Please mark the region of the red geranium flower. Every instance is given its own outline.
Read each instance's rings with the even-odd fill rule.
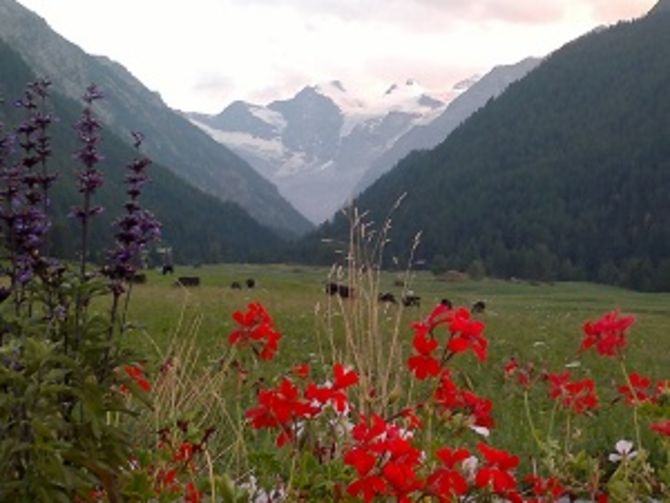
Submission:
[[[230,345],[251,346],[258,357],[263,360],[271,360],[274,356],[278,348],[278,343],[282,336],[274,327],[274,322],[266,310],[259,302],[248,304],[247,312],[237,311],[233,314],[233,318],[238,324],[238,328],[230,333],[228,338]],[[257,347],[258,343],[263,346],[260,349]]]
[[[439,497],[441,501],[454,501],[454,499],[467,493],[468,489],[468,484],[465,478],[454,466],[462,462],[470,456],[470,452],[466,449],[461,449],[453,450],[446,447],[437,451],[438,458],[442,461],[443,465],[437,468],[427,479],[427,487],[431,494]]]
[[[151,389],[151,383],[147,380],[143,371],[141,367],[137,365],[128,365],[124,367],[125,374],[132,378],[139,388],[148,393]],[[129,391],[125,385],[121,385],[120,390],[125,393]]]
[[[531,484],[534,497],[526,500],[526,503],[553,503],[561,497],[565,491],[559,479],[555,477],[544,478],[536,475],[530,474],[525,479],[525,481]]]
[[[486,398],[480,397],[471,391],[460,389],[452,379],[449,371],[445,370],[442,374],[439,385],[433,396],[436,403],[447,411],[452,414],[462,412],[470,415],[473,420],[473,425],[487,428],[491,428],[495,425],[492,415],[492,401]]]
[[[618,391],[625,399],[626,404],[636,406],[645,403],[652,403],[656,400],[652,397],[653,392],[651,390],[652,380],[649,378],[636,373],[631,373],[629,376],[630,384],[626,383],[618,387]]]
[[[440,371],[440,365],[437,359],[432,356],[432,352],[436,350],[439,344],[437,340],[428,337],[424,330],[417,330],[413,342],[413,347],[418,354],[413,356],[408,359],[408,367],[414,374],[417,379],[421,380],[439,375]]]
[[[547,378],[550,384],[550,388],[549,395],[552,399],[559,400],[566,409],[570,409],[577,414],[581,414],[588,410],[597,408],[598,404],[598,397],[596,393],[594,380],[590,379],[586,379],[579,381],[571,381],[570,372],[565,372],[561,374],[549,374]]]
[[[651,429],[656,432],[664,436],[670,437],[670,419],[665,420],[651,424]]]
[[[487,358],[488,341],[483,335],[484,325],[481,321],[470,319],[470,312],[464,308],[460,308],[453,312],[449,324],[449,330],[452,336],[448,343],[448,347],[452,352],[457,353],[466,352],[469,348],[473,351],[480,362],[484,362]]]
[[[635,320],[634,316],[619,316],[619,311],[613,311],[605,314],[598,320],[585,322],[583,326],[584,338],[581,345],[581,350],[587,350],[593,346],[595,346],[597,352],[602,356],[613,357],[619,355],[626,346],[627,342],[626,337],[626,332],[628,328],[634,324]]]
[[[484,457],[486,461],[484,465],[477,473],[475,480],[475,484],[481,489],[487,489],[491,490],[496,494],[504,497],[513,502],[523,501],[516,490],[517,484],[515,477],[511,472],[519,465],[519,458],[503,450],[496,449],[484,443],[478,443],[477,448]]]

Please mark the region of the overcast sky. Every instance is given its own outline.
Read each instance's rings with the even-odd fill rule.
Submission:
[[[121,63],[150,88],[159,92],[170,106],[184,110],[216,113],[235,98],[265,104],[273,99],[288,97],[305,85],[339,79],[354,93],[370,98],[386,89],[391,83],[413,78],[428,88],[446,91],[456,82],[477,73],[484,73],[497,64],[513,63],[527,56],[542,56],[597,26],[638,17],[647,12],[657,0],[188,0],[18,0],[45,18],[52,28],[90,53],[106,55]]]

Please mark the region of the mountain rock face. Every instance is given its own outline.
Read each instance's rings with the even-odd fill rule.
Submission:
[[[512,83],[520,79],[537,66],[541,60],[537,58],[528,58],[516,64],[497,66],[481,78],[469,79],[456,84],[453,88],[464,92],[452,100],[440,115],[429,123],[417,125],[398,138],[391,147],[374,160],[356,187],[356,192],[360,192],[366,188],[382,175],[393,168],[398,162],[412,151],[433,148],[443,141],[457,127],[471,115],[486,104],[489,100],[498,96]]]
[[[130,137],[127,132],[133,130],[142,131],[146,137],[146,152],[183,179],[206,192],[222,200],[235,202],[249,212],[256,220],[285,234],[297,235],[310,230],[311,224],[280,196],[276,188],[252,169],[248,164],[222,145],[214,141],[179,114],[168,108],[157,93],[151,92],[123,67],[107,58],[91,56],[57,34],[42,19],[13,0],[0,0],[0,37],[13,47],[38,75],[48,77],[65,96],[78,100],[87,85],[94,81],[102,90],[107,98],[100,104],[103,121],[123,138]]]
[[[415,126],[435,118],[445,107],[444,101],[427,93],[416,81],[410,79],[403,83],[391,85],[375,103],[366,103],[352,95],[340,81],[304,88],[293,97],[263,106],[238,101],[231,104],[218,115],[188,114],[191,120],[218,141],[230,148],[250,163],[257,171],[277,185],[281,194],[316,224],[328,218],[351,198],[353,190],[376,159],[395,143],[397,139]]]
[[[387,251],[397,256],[406,254],[414,236],[422,231],[422,241],[416,255],[428,261],[446,262],[449,268],[464,269],[474,264],[495,276],[546,279],[588,279],[640,289],[670,291],[670,94],[667,87],[670,80],[670,16],[659,13],[583,36],[551,54],[538,67],[470,117],[434,150],[413,153],[361,194],[355,203],[359,211],[367,211],[373,221],[381,222],[401,193],[407,195],[394,213],[392,239]],[[314,245],[304,256],[318,256],[323,238],[339,239],[348,237],[348,222],[340,215],[309,238]]]

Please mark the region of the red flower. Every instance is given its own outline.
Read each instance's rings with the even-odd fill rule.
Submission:
[[[278,343],[282,336],[274,327],[274,322],[264,307],[259,303],[253,303],[248,305],[246,312],[236,311],[233,315],[234,320],[239,324],[238,328],[229,334],[228,340],[231,345],[238,345],[242,347],[250,345],[259,358],[263,360],[271,360],[274,356],[278,348]],[[261,343],[262,347],[259,350],[256,343]]]
[[[334,380],[332,385],[319,386],[313,383],[308,386],[305,392],[305,398],[309,400],[315,400],[322,406],[331,403],[336,410],[341,413],[345,412],[348,406],[348,400],[347,395],[344,390],[349,387],[358,383],[359,378],[358,373],[353,370],[346,370],[342,364],[336,363],[333,368]]]
[[[550,388],[549,395],[552,399],[559,400],[566,409],[570,409],[577,414],[581,414],[588,410],[597,408],[598,404],[598,397],[596,393],[594,380],[590,379],[586,379],[579,381],[571,381],[569,372],[565,372],[561,374],[549,374],[547,377],[550,383]]]
[[[344,453],[344,462],[357,470],[358,478],[349,485],[347,491],[353,496],[361,495],[365,501],[370,501],[377,495],[391,495],[396,497],[398,501],[410,501],[409,495],[423,488],[424,482],[416,475],[416,469],[420,462],[421,452],[411,444],[410,440],[403,437],[399,428],[384,421],[381,417],[375,415],[368,417],[362,416],[360,422],[352,429],[352,436],[356,444]]]
[[[626,383],[618,387],[619,393],[625,398],[626,404],[636,406],[647,402],[652,403],[656,400],[652,396],[651,385],[653,381],[649,378],[636,373],[631,373],[629,376],[630,384]]]
[[[584,338],[581,345],[581,350],[587,350],[594,345],[597,351],[601,356],[613,357],[619,355],[626,346],[626,331],[635,321],[634,316],[619,316],[619,311],[613,311],[603,315],[601,318],[595,321],[587,321],[583,326]]]
[[[477,447],[480,452],[485,458],[486,461],[484,465],[477,473],[475,480],[475,484],[481,489],[491,489],[494,493],[513,501],[522,501],[516,490],[517,483],[515,477],[510,471],[516,468],[519,463],[519,458],[503,450],[496,449],[480,442]]]
[[[370,502],[378,495],[385,495],[388,491],[385,480],[378,476],[362,477],[353,482],[347,487],[347,491],[351,496],[356,497],[360,495],[366,503]]]
[[[504,376],[506,380],[511,378],[516,375],[517,383],[524,388],[529,388],[531,383],[531,377],[534,366],[532,362],[527,364],[526,368],[521,368],[516,359],[513,356],[504,367]]]
[[[451,502],[457,497],[466,494],[468,490],[468,484],[465,478],[454,466],[462,462],[470,456],[468,449],[461,449],[453,450],[446,447],[437,451],[437,455],[444,465],[437,468],[427,479],[427,487],[431,494],[439,497],[440,501]]]
[[[185,503],[199,503],[202,501],[202,497],[201,493],[195,486],[192,482],[188,482],[185,489],[184,499]]]
[[[546,478],[530,474],[524,479],[531,484],[534,497],[526,500],[526,503],[553,503],[558,500],[565,491],[559,479],[555,477]]]
[[[463,308],[460,308],[453,313],[449,322],[449,330],[452,336],[448,343],[448,347],[452,352],[457,353],[466,352],[469,348],[473,351],[480,362],[484,362],[487,358],[488,340],[483,336],[484,324],[480,321],[470,319],[470,312]]]
[[[669,419],[651,424],[651,429],[656,432],[664,436],[670,437],[670,419]]]
[[[312,406],[308,400],[301,398],[299,390],[290,379],[284,378],[276,388],[258,391],[258,406],[245,411],[245,416],[250,419],[252,427],[257,429],[268,428],[279,428],[280,432],[276,439],[276,444],[280,447],[286,443],[293,440],[293,425],[296,420],[311,417],[320,412],[320,408]]]
[[[353,370],[347,371],[341,363],[335,363],[333,369],[334,376],[334,380],[333,389],[341,390],[356,384],[358,383],[359,377],[357,373]]]
[[[493,427],[495,423],[492,417],[492,401],[486,398],[480,397],[474,393],[468,390],[459,389],[452,379],[449,371],[445,370],[442,374],[439,385],[433,396],[436,403],[451,414],[463,412],[471,416],[474,426],[479,426],[489,428]]]
[[[124,370],[128,376],[132,378],[140,389],[141,389],[145,392],[149,392],[151,389],[151,383],[147,380],[143,371],[141,367],[137,365],[129,365],[124,367]],[[120,388],[122,392],[127,392],[127,388],[123,384]]]
[[[440,371],[440,363],[430,354],[437,348],[439,344],[437,340],[428,337],[424,330],[417,330],[413,342],[414,349],[418,354],[413,356],[408,359],[408,366],[417,379],[421,380],[439,375]]]
[[[304,363],[303,364],[299,364],[294,366],[292,370],[292,373],[298,377],[304,379],[308,378],[310,373],[310,368],[308,364]]]

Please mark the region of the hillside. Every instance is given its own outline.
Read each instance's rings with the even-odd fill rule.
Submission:
[[[488,272],[501,277],[517,276],[541,279],[586,279],[614,283],[645,290],[670,290],[670,92],[670,15],[665,8],[656,8],[650,16],[581,37],[552,54],[535,70],[475,114],[432,151],[410,155],[357,199],[357,207],[371,211],[371,219],[380,221],[402,192],[408,196],[393,216],[391,253],[405,254],[414,235],[423,230],[420,257],[459,270],[481,261]],[[312,257],[319,238],[345,236],[347,221],[340,215],[304,243]]]
[[[180,262],[249,261],[267,259],[271,253],[276,256],[280,240],[269,230],[263,227],[235,204],[223,202],[188,185],[160,164],[150,166],[151,182],[147,185],[142,200],[146,207],[154,212],[163,225],[163,239],[166,244],[173,246],[175,259]],[[80,197],[75,187],[73,173],[81,167],[72,158],[72,153],[80,147],[72,126],[78,119],[82,105],[61,95],[55,84],[48,106],[56,121],[51,130],[54,154],[48,169],[59,173],[59,178],[53,188],[51,214],[53,221],[50,252],[59,257],[74,257],[78,247],[76,222],[66,217],[72,206],[80,204]],[[108,226],[122,212],[122,205],[126,198],[123,183],[124,167],[135,155],[134,150],[109,130],[104,129],[101,149],[105,157],[101,165],[105,178],[105,184],[96,199],[105,209],[92,229],[91,242],[96,256],[100,257],[104,247],[109,246],[112,234]],[[35,75],[17,53],[0,40],[0,96],[6,100],[0,107],[0,121],[7,126],[18,123],[22,111],[12,106],[13,101],[21,96],[26,83],[35,79]]]
[[[123,67],[107,58],[91,56],[53,31],[45,21],[13,0],[0,0],[0,37],[16,50],[35,72],[48,77],[64,95],[75,100],[89,83],[94,82],[108,95],[102,106],[102,119],[116,134],[131,130],[142,130],[147,136],[146,148],[149,155],[187,182],[222,200],[238,203],[258,221],[288,235],[300,234],[312,229],[311,224],[280,196],[275,186],[259,175],[244,161],[228,149],[214,141],[164,104],[159,95],[149,90]]]

